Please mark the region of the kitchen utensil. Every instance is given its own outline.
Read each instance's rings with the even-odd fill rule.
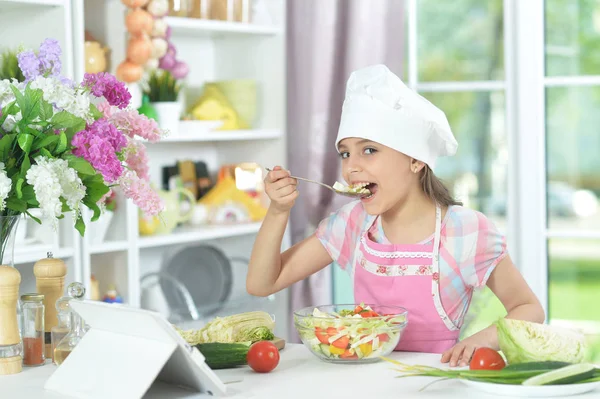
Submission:
[[[366,196],[366,194],[355,193],[340,191],[333,188],[333,187],[321,182],[316,181],[300,177],[294,176],[289,176],[295,179],[320,185],[332,191],[337,194],[348,197],[356,198],[360,198]],[[272,171],[272,169],[268,168],[265,169],[268,171]]]
[[[161,271],[183,283],[191,295],[194,303],[197,307],[201,317],[207,317],[219,311],[230,296],[233,283],[233,276],[231,262],[237,259],[228,259],[222,251],[212,246],[206,245],[198,245],[185,247],[166,260]],[[181,291],[170,282],[161,278],[160,285],[172,313],[178,313],[189,319],[189,309],[186,302],[181,296]]]

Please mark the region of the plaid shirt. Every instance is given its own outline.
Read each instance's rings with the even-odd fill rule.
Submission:
[[[450,206],[442,222],[440,246],[439,271],[440,297],[445,311],[455,324],[460,327],[470,304],[473,290],[484,286],[495,267],[507,254],[505,237],[500,233],[491,220],[481,213],[461,206]],[[335,262],[343,269],[353,274],[355,265],[354,256],[361,237],[373,222],[375,216],[367,215],[360,201],[354,201],[344,206],[319,223],[316,235]],[[381,222],[381,218],[377,217],[371,230],[370,240],[384,244],[390,244],[384,234]],[[417,244],[433,245],[433,235]]]

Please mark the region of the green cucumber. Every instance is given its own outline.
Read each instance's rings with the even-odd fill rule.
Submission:
[[[554,385],[563,385],[575,383],[592,378],[595,374],[596,370],[596,365],[584,363],[579,363],[546,372],[536,376],[529,378],[521,384],[529,386]]]
[[[536,371],[534,370],[547,371],[557,369],[571,365],[571,363],[556,361],[539,361],[537,362],[529,362],[514,364],[510,364],[503,369],[509,371]]]
[[[247,364],[247,355],[251,345],[251,343],[201,343],[194,346],[204,355],[206,364],[212,369],[220,369],[233,368],[237,366],[242,366]]]

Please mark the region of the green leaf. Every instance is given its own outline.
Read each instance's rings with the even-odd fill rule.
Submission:
[[[41,150],[40,148],[40,154],[50,159],[51,159],[55,158],[53,154],[48,150],[46,148],[42,148]]]
[[[67,160],[70,167],[74,169],[78,172],[84,175],[94,175],[97,173],[90,163],[84,159],[71,154],[64,156],[63,158]]]
[[[21,174],[22,176],[26,176],[27,172],[31,166],[31,163],[28,155],[26,155],[23,160],[21,166]]]
[[[94,222],[98,220],[101,215],[101,210],[97,205],[93,203],[88,203],[90,204],[86,204],[86,205],[89,209],[93,211],[93,215],[90,220],[92,222]]]
[[[42,223],[40,219],[32,215],[30,212],[26,211],[26,214],[35,221],[39,224],[41,224]]]
[[[2,158],[3,160],[8,158],[8,155],[11,148],[14,140],[17,135],[15,134],[8,134],[3,136],[0,140],[0,154],[2,154]]]
[[[35,193],[33,186],[29,185],[30,184],[25,184],[25,185],[22,189],[22,199],[32,206],[35,207],[39,206],[39,203],[36,198]]]
[[[86,227],[84,222],[81,216],[79,216],[76,221],[75,225],[75,229],[79,232],[82,237],[84,236]]]
[[[23,197],[22,188],[24,181],[23,177],[19,177],[16,184],[15,189],[17,194],[17,198],[21,199]]]
[[[40,102],[40,118],[42,121],[46,121],[50,120],[54,113],[54,111],[52,105],[50,104],[42,98]]]
[[[29,134],[19,134],[18,137],[18,143],[21,149],[28,155],[30,151],[34,140],[34,136]]]
[[[94,119],[97,120],[105,116],[104,115],[100,110],[99,112],[98,108],[93,104],[90,104],[90,112]]]
[[[15,197],[8,197],[6,200],[6,207],[9,209],[22,213],[26,212],[27,208],[27,203],[24,201]]]
[[[62,111],[57,113],[52,117],[51,122],[55,129],[73,129],[77,131],[83,130],[86,124],[84,119],[75,116],[66,111]]]
[[[86,191],[86,195],[84,199],[89,199],[91,203],[95,205],[109,190],[109,188],[104,182],[103,178],[101,174],[95,174],[94,176],[86,177],[83,182],[87,188]]]
[[[46,147],[54,143],[59,140],[59,136],[55,134],[51,133],[41,138],[36,139],[32,147],[32,150],[38,150],[38,149]]]
[[[60,154],[64,152],[66,150],[67,146],[67,137],[65,131],[61,132],[59,138],[59,142],[54,150],[55,154]]]
[[[15,96],[16,102],[19,107],[22,114],[22,115],[29,112],[28,107],[29,109],[29,105],[27,99],[14,85],[10,85],[10,87],[12,91]]]
[[[22,120],[29,122],[34,120],[40,115],[41,102],[43,94],[42,90],[38,89],[31,89],[29,83],[25,90],[25,97],[27,101],[28,109],[24,112],[22,109]]]

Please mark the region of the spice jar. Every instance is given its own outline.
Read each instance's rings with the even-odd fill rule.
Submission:
[[[27,366],[37,366],[45,364],[44,327],[44,295],[35,293],[21,295],[23,314],[23,329],[22,333],[23,349],[23,364]]]
[[[18,293],[21,280],[21,276],[18,270],[13,267],[4,265],[0,265],[0,375],[13,374],[18,373],[22,371],[22,345],[19,325],[17,313],[17,308],[20,307],[18,299]]]

